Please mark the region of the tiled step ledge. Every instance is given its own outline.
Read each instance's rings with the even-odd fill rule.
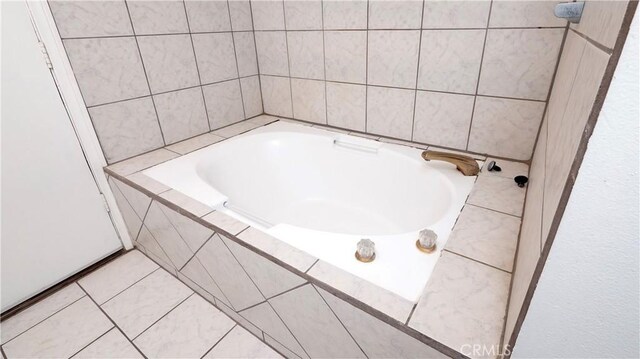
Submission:
[[[526,164],[499,161],[504,170],[500,174],[482,172],[468,200],[422,297],[416,305],[396,295],[332,266],[231,218],[207,207],[143,175],[140,171],[162,162],[277,120],[270,116],[260,116],[243,122],[109,166],[105,172],[148,197],[149,205],[146,212],[138,215],[139,227],[145,221],[149,207],[163,205],[222,236],[220,241],[237,244],[308,283],[320,291],[324,290],[358,313],[367,313],[380,326],[391,327],[408,339],[415,339],[449,356],[461,356],[464,344],[498,346],[503,328],[508,289],[520,220],[524,191],[515,187],[510,177],[527,172]],[[193,286],[192,278],[183,275],[184,268],[165,263],[182,280]],[[210,293],[215,305],[233,307],[228,299],[216,298]],[[143,231],[134,229],[132,235],[136,240],[136,245],[149,252],[139,241]],[[496,248],[505,255],[495,257]],[[198,254],[202,247],[191,249]],[[408,144],[422,149],[427,146]],[[165,253],[164,262],[171,262]],[[469,235],[474,235],[474,241],[469,240]],[[164,261],[156,256],[159,263]]]

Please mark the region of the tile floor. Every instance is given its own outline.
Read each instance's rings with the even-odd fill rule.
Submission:
[[[95,271],[67,286],[0,324],[3,357],[10,358],[243,358],[281,358],[282,356],[157,265],[136,249],[121,256]]]

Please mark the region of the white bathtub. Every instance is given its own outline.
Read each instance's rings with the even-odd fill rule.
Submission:
[[[412,301],[417,301],[425,285],[476,178],[463,176],[451,164],[433,161],[427,162],[420,157],[421,150],[361,138],[285,122],[276,122],[156,166],[144,171],[148,176],[193,198],[263,231],[299,249]],[[438,251],[429,254],[418,251],[415,246],[418,230],[430,228],[438,234]],[[359,263],[354,256],[356,244],[363,237],[375,241],[377,258],[371,263]]]

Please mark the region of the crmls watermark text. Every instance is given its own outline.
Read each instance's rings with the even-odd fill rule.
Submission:
[[[510,355],[511,351],[508,345],[502,347],[498,345],[472,344],[465,344],[460,347],[460,352],[464,355],[472,357],[487,357],[506,356]]]

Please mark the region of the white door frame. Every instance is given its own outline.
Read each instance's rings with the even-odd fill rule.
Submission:
[[[52,66],[51,72],[79,142],[93,177],[109,208],[109,214],[120,239],[125,249],[133,249],[133,243],[115,199],[103,170],[107,163],[101,148],[68,58],[47,1],[27,0],[26,2],[37,37],[44,44],[43,56],[49,60]]]

